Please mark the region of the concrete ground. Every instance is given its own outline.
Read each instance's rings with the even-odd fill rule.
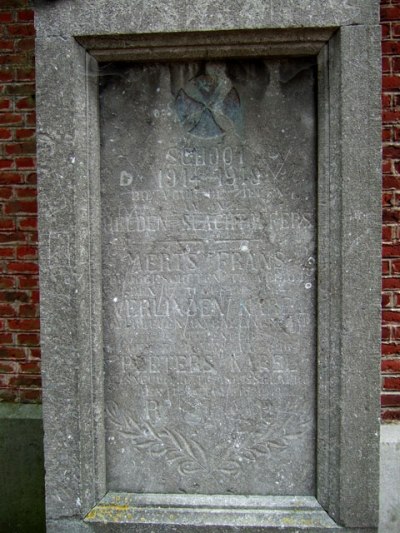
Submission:
[[[380,468],[380,516],[379,533],[400,533],[400,424],[387,424],[381,426],[381,445]]]

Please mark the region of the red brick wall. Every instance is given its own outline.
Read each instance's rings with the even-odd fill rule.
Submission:
[[[40,400],[40,366],[38,293],[36,231],[36,202],[34,89],[34,40],[33,13],[29,6],[29,0],[0,0],[0,260],[0,401],[35,402]],[[382,417],[384,421],[400,420],[400,0],[381,0],[383,71],[383,288],[382,343]]]
[[[383,123],[382,131],[383,151],[383,189],[382,193],[383,211],[383,274],[382,323],[382,420],[400,420],[400,0],[381,0],[382,44],[382,60],[383,64],[382,89]]]
[[[0,400],[23,402],[40,402],[40,369],[37,240],[37,222],[35,150],[34,32],[33,13],[28,0],[0,0],[0,207],[1,211],[0,226]]]

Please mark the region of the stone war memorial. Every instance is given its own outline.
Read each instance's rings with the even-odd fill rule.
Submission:
[[[58,1],[36,1],[40,248],[47,526],[48,532],[277,532],[377,532],[378,515],[380,267],[380,37],[377,0],[248,0]]]

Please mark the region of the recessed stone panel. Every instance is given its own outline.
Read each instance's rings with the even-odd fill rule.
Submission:
[[[104,338],[107,488],[114,491],[170,493],[280,495],[314,495],[315,464],[316,358],[316,151],[315,72],[313,60],[298,59],[183,63],[111,64],[101,70],[100,80],[103,301],[103,334]]]

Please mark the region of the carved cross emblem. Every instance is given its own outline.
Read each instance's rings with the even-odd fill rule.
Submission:
[[[176,110],[180,121],[189,134],[203,138],[214,138],[223,136],[226,132],[239,129],[241,121],[241,108],[239,94],[225,74],[224,67],[218,64],[207,64],[206,73],[193,78],[178,92],[175,102]]]

